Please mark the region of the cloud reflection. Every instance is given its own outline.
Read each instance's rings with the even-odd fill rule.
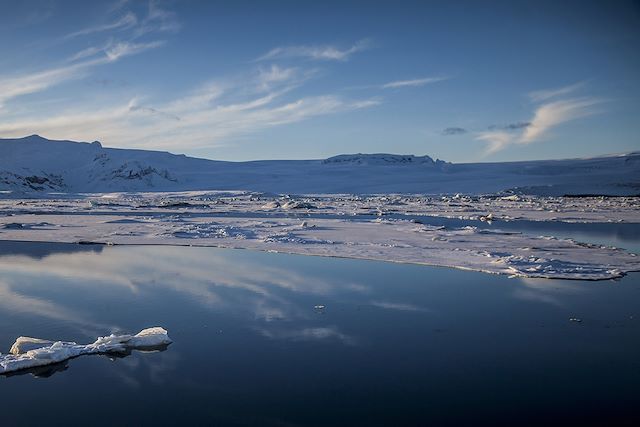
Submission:
[[[273,330],[263,329],[259,329],[259,332],[265,337],[273,339],[284,339],[296,341],[314,341],[337,340],[347,345],[356,345],[357,341],[354,337],[345,334],[339,331],[338,327],[332,326],[330,327],[313,327],[297,329],[277,329]]]
[[[586,290],[583,285],[575,284],[568,281],[562,281],[545,279],[527,278],[519,278],[518,280],[524,286],[515,288],[513,292],[513,297],[517,299],[536,302],[553,305],[559,307],[565,306],[564,300],[563,296],[582,293]]]
[[[120,324],[106,326],[91,319],[76,308],[77,302],[87,298],[119,305],[143,304],[161,296],[175,299],[177,304],[183,299],[201,308],[234,313],[264,324],[276,321],[310,319],[314,314],[310,308],[318,297],[343,292],[360,295],[369,292],[369,286],[345,280],[327,280],[313,275],[309,275],[253,257],[269,255],[224,250],[176,247],[147,246],[107,248],[100,252],[80,251],[73,253],[54,253],[38,258],[21,255],[0,256],[0,306],[5,312],[27,314],[69,323],[93,335],[106,329],[121,330]],[[56,292],[51,292],[46,300],[40,298],[44,285],[55,286]],[[310,299],[309,306],[299,303],[301,297]],[[346,335],[328,334],[343,340],[347,341]],[[300,335],[314,336],[314,331],[305,331]],[[117,323],[119,319],[109,318],[109,322]],[[320,328],[315,336],[323,336]]]

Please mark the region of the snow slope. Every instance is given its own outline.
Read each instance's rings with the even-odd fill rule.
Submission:
[[[433,194],[514,192],[525,194],[555,195],[572,194],[640,195],[640,153],[584,159],[498,163],[453,164],[423,156],[380,154],[341,155],[322,160],[229,162],[193,158],[163,152],[105,148],[98,142],[88,143],[48,140],[36,135],[18,139],[0,139],[0,191],[43,193],[50,192],[176,191],[195,190],[244,190],[277,193],[317,194],[358,193],[412,193]]]

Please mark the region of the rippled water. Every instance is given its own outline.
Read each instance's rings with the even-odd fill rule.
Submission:
[[[639,422],[640,346],[640,274],[632,274],[619,281],[588,282],[520,279],[442,268],[209,248],[130,246],[117,247],[0,242],[0,351],[6,352],[18,335],[87,342],[112,331],[135,332],[149,326],[165,326],[174,342],[165,352],[133,353],[126,357],[86,356],[46,369],[0,378],[1,425],[112,424],[331,425],[508,425],[539,424],[614,424]]]

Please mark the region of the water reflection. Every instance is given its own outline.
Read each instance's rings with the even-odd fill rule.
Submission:
[[[41,259],[53,254],[68,254],[80,252],[87,252],[100,253],[104,249],[102,245],[74,245],[63,243],[43,242],[35,244],[32,242],[10,241],[1,240],[0,243],[0,256],[15,256],[22,255],[36,259]]]
[[[62,362],[44,366],[41,366],[3,374],[3,376],[7,377],[11,377],[25,375],[30,375],[37,378],[48,378],[58,372],[62,372],[68,369],[68,365],[69,361]]]
[[[48,378],[59,372],[65,371],[69,368],[69,364],[75,357],[61,362],[43,366],[39,366],[1,374],[0,376],[11,377],[25,375],[30,375],[37,378]],[[143,349],[127,349],[124,351],[108,353],[101,353],[91,354],[87,356],[96,356],[105,357],[113,361],[117,359],[123,359],[131,355],[135,352],[148,353],[165,352],[168,348],[170,344],[162,344],[164,345],[150,346]]]
[[[570,238],[585,243],[599,244],[623,248],[631,252],[640,253],[640,224],[632,223],[596,222],[597,223],[581,222],[541,221],[524,220],[498,221],[491,222],[475,220],[429,216],[388,214],[388,217],[402,219],[410,218],[416,221],[426,224],[451,228],[459,228],[467,226],[472,226],[481,229],[491,229],[515,232],[536,236],[541,235],[550,235],[560,238]]]
[[[368,292],[362,284],[341,281],[337,282],[301,273],[278,263],[258,264],[244,256],[229,256],[224,251],[152,246],[142,249],[137,247],[107,248],[99,250],[84,250],[88,246],[74,245],[58,245],[60,252],[48,247],[49,255],[43,256],[41,250],[37,256],[25,255],[25,250],[16,255],[0,256],[0,307],[9,312],[26,314],[83,326],[84,332],[107,328],[112,332],[122,331],[122,327],[112,318],[104,323],[93,321],[73,304],[80,296],[91,294],[94,299],[127,301],[131,297],[142,303],[160,292],[170,293],[210,309],[231,311],[268,322],[307,317],[311,315],[307,309],[292,303],[287,293],[302,293],[319,297],[335,293],[336,289],[354,293]],[[41,298],[44,289],[37,284],[43,281],[60,281],[55,293],[50,293],[46,299]]]
[[[1,243],[0,251],[0,349],[8,349],[18,335],[86,342],[109,332],[131,332],[156,325],[165,327],[174,341],[170,350],[144,355],[134,353],[124,358],[86,357],[30,374],[0,379],[0,393],[4,405],[15,409],[4,414],[3,423],[18,424],[26,415],[31,424],[43,424],[52,410],[75,414],[80,419],[102,413],[96,423],[108,425],[123,421],[103,408],[117,407],[131,415],[130,424],[376,425],[475,424],[478,419],[496,425],[520,413],[519,424],[536,424],[553,413],[557,420],[610,421],[612,413],[596,409],[615,407],[618,418],[632,420],[639,402],[635,389],[640,380],[637,362],[640,357],[640,275],[632,274],[619,281],[593,282],[521,279],[442,268],[209,248],[153,246],[101,247],[27,244]],[[85,393],[98,384],[100,394]],[[49,379],[34,384],[32,376]],[[36,401],[40,411],[28,411]],[[583,322],[569,322],[576,316]]]

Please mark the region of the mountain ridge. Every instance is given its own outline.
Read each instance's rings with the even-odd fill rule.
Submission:
[[[212,190],[243,190],[279,193],[426,193],[430,194],[514,192],[551,195],[575,194],[640,195],[640,152],[583,159],[546,160],[493,163],[451,163],[426,156],[375,153],[342,154],[319,160],[258,160],[243,162],[231,162],[190,157],[167,152],[103,147],[98,140],[90,143],[65,140],[49,140],[36,134],[24,138],[0,139],[0,191],[17,193]]]

